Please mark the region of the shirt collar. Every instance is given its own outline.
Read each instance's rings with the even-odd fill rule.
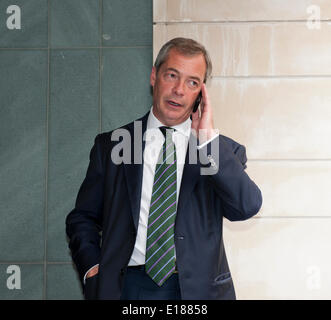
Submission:
[[[173,128],[180,133],[189,138],[191,131],[191,125],[192,119],[191,121],[190,117],[183,122],[177,125],[171,127]],[[147,130],[158,128],[162,126],[164,126],[164,124],[156,118],[153,112],[153,106],[152,106],[148,117],[147,124]]]

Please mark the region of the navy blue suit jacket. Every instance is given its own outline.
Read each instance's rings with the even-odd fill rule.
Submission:
[[[223,216],[232,221],[248,219],[259,211],[262,203],[261,191],[245,172],[246,155],[245,147],[224,136],[220,135],[215,141],[219,144],[219,164],[211,167],[210,142],[198,152],[196,148],[190,148],[186,155],[176,215],[175,234],[176,259],[182,299],[235,299],[235,292],[223,244],[222,231]],[[66,221],[66,229],[73,260],[82,279],[87,270],[95,264],[99,264],[99,274],[92,278],[95,283],[95,299],[119,299],[123,286],[123,278],[134,247],[139,220],[143,165],[133,163],[133,142],[127,146],[131,150],[132,164],[115,164],[111,159],[111,152],[118,141],[111,141],[111,132],[98,134],[90,154],[90,161],[86,176],[79,190],[75,207],[68,215]],[[133,122],[122,127],[129,131],[132,139],[137,136]],[[189,152],[198,153],[198,162],[193,164],[188,162]],[[145,133],[147,123],[148,113],[139,120],[142,128]],[[202,166],[215,171],[210,175],[200,175]],[[144,141],[142,141],[141,156],[144,148]],[[191,133],[190,142],[194,141],[194,137]]]

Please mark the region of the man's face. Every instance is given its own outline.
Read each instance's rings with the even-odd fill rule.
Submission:
[[[150,82],[153,87],[153,111],[155,116],[166,126],[173,126],[182,123],[189,117],[192,112],[193,104],[199,93],[205,76],[206,68],[205,60],[203,54],[199,54],[194,56],[185,56],[174,49],[170,49],[167,60],[162,64],[158,71],[153,67],[150,78]]]

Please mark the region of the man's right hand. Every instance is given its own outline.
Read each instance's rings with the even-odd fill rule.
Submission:
[[[86,278],[86,279],[91,277],[97,274],[98,274],[99,267],[98,265],[94,267],[87,273]]]

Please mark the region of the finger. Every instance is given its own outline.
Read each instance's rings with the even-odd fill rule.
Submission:
[[[199,109],[198,107],[197,111],[191,114],[192,115],[192,119],[193,121],[199,119]]]
[[[201,89],[202,93],[202,100],[201,102],[202,106],[201,111],[204,112],[209,111],[210,107],[209,98],[206,86],[203,82]]]

